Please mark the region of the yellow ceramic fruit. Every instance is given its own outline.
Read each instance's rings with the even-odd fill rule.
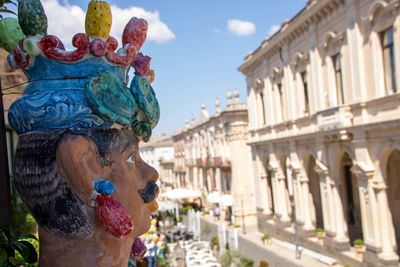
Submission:
[[[92,0],[90,1],[86,15],[85,24],[85,30],[87,35],[91,37],[97,37],[108,38],[110,32],[112,20],[111,9],[107,2],[101,1]]]

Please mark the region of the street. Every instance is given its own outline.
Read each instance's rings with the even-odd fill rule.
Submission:
[[[257,232],[250,232],[245,235],[239,234],[239,247],[245,256],[254,260],[255,267],[262,258],[268,260],[270,266],[283,267],[311,266],[320,267],[324,267],[329,266],[314,259],[304,255],[298,260],[295,259],[295,252],[281,246],[276,242],[272,242],[272,244],[267,246],[261,243],[261,234]],[[201,217],[201,227],[203,231],[208,228],[210,232],[204,236],[203,233],[200,239],[210,241],[212,237],[217,236],[217,230],[218,226],[217,221],[213,221],[213,218],[209,218]]]

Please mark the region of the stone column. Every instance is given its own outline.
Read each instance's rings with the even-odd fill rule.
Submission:
[[[327,179],[331,180],[328,187],[331,191],[331,208],[334,212],[334,224],[336,227],[336,234],[334,239],[335,245],[335,250],[340,251],[348,250],[350,246],[349,241],[347,234],[347,224],[345,220],[342,202],[339,189],[342,184],[329,178]]]
[[[289,216],[289,204],[287,198],[287,193],[288,195],[285,185],[285,176],[281,174],[278,171],[277,176],[277,184],[279,192],[278,197],[279,207],[279,211],[278,215],[280,215],[280,220],[283,228],[291,225],[291,220]]]
[[[221,193],[222,192],[221,177],[221,169],[218,167],[217,166],[215,173],[216,185],[217,191]]]
[[[369,236],[372,237],[365,241],[366,249],[363,260],[370,266],[398,266],[399,257],[394,250],[396,242],[394,236],[395,236],[387,195],[387,185],[382,181],[369,182],[369,190],[371,206],[372,219],[369,223],[372,231]]]
[[[303,231],[304,235],[309,236],[314,236],[315,230],[315,228],[313,224],[313,216],[314,212],[311,210],[313,209],[312,200],[310,196],[309,185],[309,179],[305,176],[301,175],[298,179],[300,186],[301,194],[300,198],[301,198],[303,202],[302,209],[303,217],[302,215],[304,225],[303,226]]]
[[[194,167],[192,168],[193,172],[193,187],[195,190],[199,190],[200,192],[200,189],[198,179],[198,168],[196,167]]]
[[[207,189],[210,194],[213,190],[213,186],[212,177],[214,176],[213,169],[208,169],[210,170],[206,171],[207,183]]]
[[[205,193],[204,188],[204,179],[203,168],[200,167],[199,170],[199,186],[200,184],[199,188],[200,192]]]

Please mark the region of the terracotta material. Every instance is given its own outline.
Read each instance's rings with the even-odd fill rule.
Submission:
[[[110,157],[108,161],[113,163],[109,165],[103,165],[105,159],[100,156],[95,143],[88,137],[81,135],[66,135],[58,146],[56,156],[58,172],[71,188],[73,193],[82,200],[92,230],[89,236],[85,238],[64,238],[57,234],[52,234],[42,228],[39,229],[40,241],[40,266],[127,266],[130,253],[135,239],[149,229],[151,212],[144,202],[139,193],[139,189],[144,189],[149,181],[157,181],[158,173],[151,167],[142,161],[138,152],[138,146],[137,139],[125,130],[121,130],[118,140],[111,144],[112,149],[109,153]],[[116,237],[108,233],[96,213],[96,208],[91,205],[91,196],[94,190],[94,181],[101,177],[106,177],[114,184],[115,188],[113,195],[121,204],[132,219],[135,226],[130,234],[123,238]],[[134,152],[136,156],[134,165],[126,161]]]

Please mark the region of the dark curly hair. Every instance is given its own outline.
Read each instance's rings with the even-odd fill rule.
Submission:
[[[92,229],[84,203],[71,189],[68,183],[59,175],[56,160],[56,153],[58,146],[64,138],[74,135],[80,135],[90,139],[94,142],[103,165],[110,165],[110,160],[109,153],[112,144],[118,142],[118,137],[121,133],[121,130],[113,129],[97,129],[80,130],[74,129],[60,130],[56,130],[45,132],[36,132],[20,135],[17,149],[15,157],[14,174],[14,183],[22,199],[26,204],[39,225],[43,229],[50,233],[58,235],[67,238],[84,238],[91,235]]]

